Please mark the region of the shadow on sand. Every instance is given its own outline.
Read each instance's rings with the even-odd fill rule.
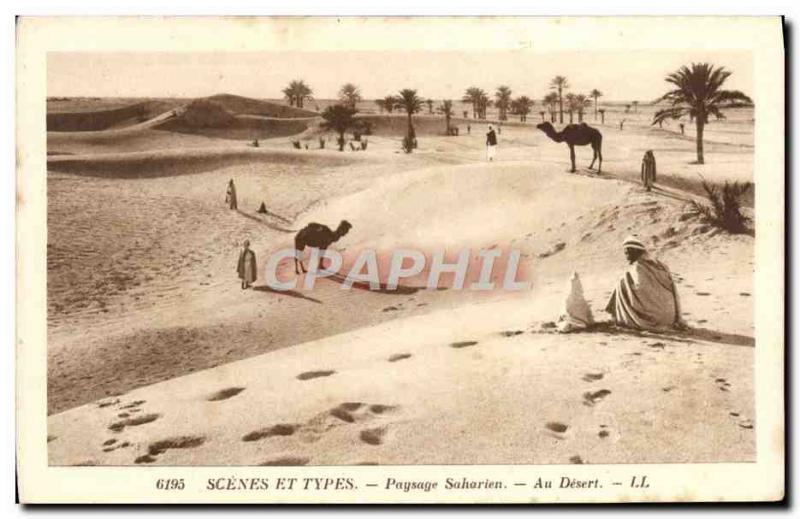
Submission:
[[[315,303],[320,304],[324,304],[320,300],[307,296],[306,296],[299,292],[294,290],[281,291],[275,290],[270,287],[266,285],[259,286],[253,287],[253,290],[261,292],[265,292],[279,295],[283,295],[296,298],[306,300]]]
[[[373,292],[386,295],[411,295],[425,289],[425,287],[418,287],[398,285],[397,289],[393,290],[387,288],[386,284],[381,284],[379,289],[375,290],[371,289],[369,283],[353,282],[352,288]],[[336,274],[322,279],[330,279],[342,285],[346,280],[346,277]]]
[[[287,233],[293,233],[298,231],[296,230],[288,229],[271,224],[255,216],[246,213],[242,211],[237,209],[236,211],[241,215],[249,219],[253,220],[262,224],[268,227],[273,230],[280,232]],[[275,217],[280,219],[284,221],[289,221],[282,217],[278,217],[276,214]]]
[[[755,339],[748,336],[728,333],[702,328],[690,328],[680,331],[666,331],[660,332],[630,329],[617,326],[609,321],[596,323],[583,333],[598,333],[610,335],[624,335],[649,338],[661,338],[686,343],[691,343],[699,341],[718,343],[738,346],[755,347]]]

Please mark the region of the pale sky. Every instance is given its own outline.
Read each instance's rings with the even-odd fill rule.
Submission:
[[[284,87],[293,79],[302,79],[314,90],[314,97],[321,99],[335,98],[342,84],[352,82],[359,86],[365,100],[383,97],[405,88],[417,89],[421,97],[437,99],[459,99],[467,87],[477,86],[492,94],[498,85],[510,85],[514,96],[526,95],[538,101],[548,93],[549,80],[556,75],[567,76],[571,92],[588,94],[594,87],[604,93],[603,101],[651,101],[669,89],[663,77],[685,63],[708,61],[734,72],[724,86],[753,96],[753,63],[751,54],[743,51],[727,52],[688,51],[566,52],[537,53],[530,50],[485,51],[334,51],[326,52],[284,51],[278,52],[48,53],[48,96],[135,97],[199,97],[222,93],[262,98],[280,98]]]

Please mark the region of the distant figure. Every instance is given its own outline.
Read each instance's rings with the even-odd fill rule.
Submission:
[[[656,180],[656,161],[652,150],[647,150],[643,157],[641,167],[641,174],[642,182],[646,190],[650,191],[652,186]]]
[[[262,214],[268,214],[268,212],[266,208],[265,204],[262,200],[262,202],[258,210],[257,209],[257,213]]]
[[[502,124],[498,124],[498,134],[502,134]]]
[[[238,261],[237,268],[238,275],[241,280],[241,287],[243,290],[251,287],[257,278],[257,269],[255,253],[249,248],[250,244],[249,240],[245,240],[243,244],[243,249],[240,254]]]
[[[295,237],[295,272],[299,275],[298,264],[305,274],[306,269],[303,263],[301,254],[306,247],[318,248],[320,251],[320,260],[318,266],[318,271],[322,260],[322,253],[333,243],[337,241],[348,233],[352,226],[348,221],[342,220],[335,231],[333,231],[325,225],[317,223],[310,223],[298,232]]]
[[[641,242],[634,237],[627,237],[623,243],[624,253],[630,266],[620,281],[611,296],[605,310],[611,314],[616,325],[637,329],[651,330],[682,329],[686,326],[681,317],[680,307],[676,287],[669,270],[664,264],[650,256]]]
[[[469,124],[467,124],[467,127],[468,135],[471,134],[471,125]]]
[[[683,135],[685,134],[685,130],[684,123],[680,123],[679,125],[681,133],[681,135]]]
[[[493,125],[489,125],[489,130],[486,135],[487,157],[488,161],[493,161],[496,154],[497,144],[497,136],[492,126]]]
[[[230,179],[227,187],[226,198],[226,203],[229,204],[229,209],[234,210],[238,210],[236,190],[235,185],[233,179]]]
[[[625,121],[625,119],[622,119],[620,122],[620,130],[623,130],[623,126]]]

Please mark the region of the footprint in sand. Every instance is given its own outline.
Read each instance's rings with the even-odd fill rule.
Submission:
[[[246,389],[242,387],[231,387],[216,392],[207,397],[207,401],[220,401],[228,399],[234,397]]]
[[[298,456],[283,456],[277,458],[271,459],[263,462],[258,465],[261,466],[301,466],[306,465],[310,462],[310,458],[306,457]]]
[[[408,359],[408,358],[412,357],[412,355],[408,353],[398,353],[400,354],[395,354],[391,355],[388,359],[388,362],[396,362],[402,360]]]
[[[743,420],[738,423],[739,427],[746,429],[753,429],[754,427],[752,420],[744,419],[746,420]]]
[[[151,413],[131,418],[127,418],[113,423],[109,425],[108,429],[115,432],[122,432],[126,427],[143,425],[144,424],[150,423],[158,419],[161,415],[155,413]]]
[[[696,292],[695,294],[699,296],[710,296],[711,294],[707,292]]]
[[[505,330],[507,331],[502,331],[501,334],[504,337],[513,337],[525,333],[521,330]]]
[[[127,409],[131,409],[136,408],[147,402],[144,400],[138,400],[130,403],[119,408],[123,410]]]
[[[719,390],[727,392],[731,386],[724,378],[716,378],[715,381]]]
[[[374,428],[362,430],[360,433],[359,437],[362,442],[371,445],[379,445],[384,442],[387,431],[387,427],[383,426]]]
[[[450,343],[450,347],[458,349],[473,346],[478,344],[478,341],[461,341],[457,342]]]
[[[743,297],[750,297],[751,295],[750,293],[746,292],[740,292],[739,295]]]
[[[383,312],[399,311],[399,308],[398,308],[394,306],[390,306],[383,308],[382,311]]]
[[[319,370],[317,371],[312,371],[304,372],[296,376],[297,379],[303,381],[318,378],[331,376],[337,372],[333,370]]]
[[[97,404],[99,408],[103,408],[118,404],[121,401],[118,399],[113,399],[115,400],[110,400],[102,401]]]
[[[602,400],[612,392],[606,389],[602,389],[595,392],[587,392],[583,393],[584,405],[593,406]]]
[[[583,464],[585,463],[579,455],[575,455],[569,458],[570,463],[575,464]]]
[[[277,424],[270,427],[250,432],[242,437],[242,441],[246,442],[257,441],[266,438],[277,436],[291,436],[300,428],[300,424],[293,424],[290,423],[286,424]]]
[[[48,435],[47,438],[47,443],[49,443],[57,439],[59,437],[52,435]]]
[[[151,463],[156,461],[156,456],[160,455],[171,449],[186,449],[199,447],[205,443],[206,438],[201,436],[180,436],[157,441],[148,445],[148,454],[137,457],[134,462],[138,464],[145,463]]]
[[[610,436],[610,432],[607,430],[607,426],[605,424],[601,424],[600,427],[600,431],[598,431],[598,437],[602,439],[604,439]]]
[[[358,402],[345,402],[329,410],[329,414],[343,421],[350,423],[354,423],[356,420],[352,413],[362,408],[365,404]]]
[[[549,422],[545,424],[545,428],[551,436],[553,436],[558,439],[564,439],[566,433],[570,426],[557,422]]]
[[[131,446],[131,443],[127,441],[119,443],[103,448],[103,452],[110,452],[119,449],[123,449],[128,447]]]
[[[603,379],[604,375],[603,373],[587,373],[583,375],[582,380],[588,382],[592,382],[597,381]]]

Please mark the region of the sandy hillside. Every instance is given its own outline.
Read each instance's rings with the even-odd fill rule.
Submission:
[[[265,139],[256,151],[243,140],[148,130],[136,150],[66,139],[58,142],[60,155],[51,157],[48,187],[48,390],[50,461],[55,464],[129,464],[531,463],[682,461],[742,461],[754,457],[752,373],[753,339],[753,237],[719,232],[687,213],[687,204],[699,191],[697,178],[752,180],[752,142],[739,142],[745,125],[739,119],[719,123],[718,141],[706,142],[706,166],[695,165],[691,136],[628,121],[621,132],[605,116],[603,177],[588,174],[591,150],[578,148],[579,174],[568,174],[568,147],[550,141],[530,123],[503,126],[498,161],[489,165],[483,159],[483,124],[473,124],[471,135],[420,137],[420,148],[410,156],[399,152],[399,140],[389,135],[371,135],[367,151],[293,150],[288,138]],[[273,292],[258,282],[255,290],[241,292],[234,272],[239,243],[250,238],[261,266],[271,251],[290,245],[295,231],[311,220],[334,226],[346,218],[354,229],[333,247],[350,257],[366,246],[385,251],[400,246],[520,249],[532,291],[523,293],[420,290],[420,279],[409,280],[396,292],[341,289],[340,280],[321,280],[314,291]],[[604,331],[572,335],[549,335],[540,325],[557,317],[568,276],[578,271],[596,318],[625,265],[619,243],[635,232],[674,272],[691,332],[680,336],[644,336]],[[659,188],[647,194],[635,182],[642,153],[653,148],[659,161]],[[223,203],[227,179],[237,181],[240,211],[229,211]],[[294,386],[299,397],[286,399],[286,388]],[[176,147],[176,137],[198,139]],[[254,212],[263,200],[269,214]],[[294,272],[288,264],[281,273],[290,279]]]

